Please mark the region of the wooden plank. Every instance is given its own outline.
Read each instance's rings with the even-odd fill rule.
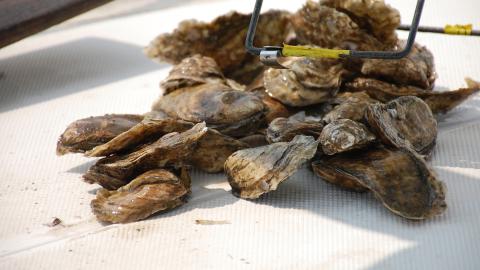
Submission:
[[[31,35],[39,32],[89,10],[104,4],[113,0],[0,0],[0,48],[1,48]]]

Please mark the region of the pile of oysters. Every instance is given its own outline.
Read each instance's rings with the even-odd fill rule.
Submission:
[[[433,92],[436,75],[433,54],[425,47],[416,43],[408,57],[400,60],[287,58],[282,64],[289,69],[266,68],[253,56],[246,53],[244,43],[250,15],[233,12],[206,23],[191,20],[182,22],[172,33],[160,34],[145,50],[148,57],[174,64],[167,78],[161,82],[162,96],[153,104],[151,112],[141,115],[116,114],[86,118],[72,123],[60,137],[57,146],[57,154],[82,153],[90,157],[102,157],[83,176],[85,182],[102,185],[91,205],[93,212],[99,220],[111,223],[123,223],[144,219],[154,214],[179,207],[187,202],[191,188],[190,169],[195,168],[210,173],[226,173],[234,195],[246,199],[255,199],[274,190],[307,162],[318,179],[355,192],[371,192],[391,212],[408,219],[426,219],[442,214],[446,208],[445,195],[446,189],[427,162],[435,145],[437,134],[436,114],[446,113],[480,90],[480,83],[466,78],[467,88],[443,92]],[[400,13],[380,0],[322,0],[318,2],[309,1],[295,13],[272,10],[261,15],[255,40],[256,46],[288,44],[359,50],[396,50],[403,47],[405,41],[398,39],[395,29],[400,25]]]

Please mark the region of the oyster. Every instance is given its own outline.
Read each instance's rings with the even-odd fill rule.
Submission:
[[[242,137],[254,133],[265,121],[265,108],[261,99],[251,92],[233,90],[222,84],[204,84],[195,87],[185,88],[181,91],[174,91],[167,95],[162,97],[154,104],[153,109],[164,112],[171,117],[176,118],[195,123],[206,122],[207,126],[216,129],[222,133],[234,137]]]
[[[401,85],[410,85],[419,87],[426,90],[429,90],[433,88],[436,77],[433,54],[425,47],[415,43],[409,55],[404,58],[397,60],[366,59],[362,67],[361,72],[368,77],[373,77]],[[405,41],[401,41],[399,46],[403,48]]]
[[[187,170],[183,168],[179,177],[170,171],[163,169],[159,169],[148,171],[137,177],[128,184],[113,191],[102,189],[97,192],[96,199],[92,200],[91,205],[92,210],[96,217],[103,222],[116,223],[126,223],[144,219],[156,213],[172,209],[180,206],[184,204],[190,191],[190,179]]]
[[[287,107],[277,100],[269,96],[263,87],[262,88],[258,88],[250,92],[252,92],[253,93],[261,99],[266,109],[265,115],[265,119],[267,123],[271,122],[275,119],[279,117],[287,117],[290,115],[290,111]]]
[[[362,121],[365,113],[366,108],[371,104],[377,102],[373,99],[370,96],[364,92],[356,92],[352,93],[348,92],[344,92],[339,94],[331,103],[338,104],[329,112],[323,117],[323,121],[327,123],[340,119],[350,119],[358,122]]]
[[[83,153],[99,145],[106,143],[121,133],[129,129],[138,123],[144,118],[140,115],[116,114],[86,118],[78,120],[70,124],[63,133],[58,140],[56,151],[57,155],[63,155],[69,153]]]
[[[401,20],[399,11],[386,4],[383,0],[321,0],[319,4],[333,8],[348,15],[360,28],[364,29],[382,42],[391,46],[395,45],[397,40],[396,29],[400,24]]]
[[[287,142],[291,141],[294,137],[298,135],[302,135],[311,136],[315,138],[318,138],[323,128],[323,124],[318,122],[311,122],[306,120],[305,113],[300,113],[303,117],[298,118],[298,114],[288,118],[278,118],[270,123],[266,134],[266,138],[269,143],[283,142]]]
[[[298,42],[302,44],[312,44],[327,48],[355,49],[358,50],[384,50],[390,47],[389,44],[381,42],[366,30],[362,28],[346,14],[316,2],[311,1],[307,1],[303,8],[298,11],[292,18],[292,24],[297,35]]]
[[[251,55],[246,52],[244,46],[247,30],[251,16],[250,14],[242,14],[235,12],[230,13],[219,17],[210,23],[205,23],[192,20],[182,22],[174,32],[160,35],[152,41],[145,51],[148,57],[162,60],[176,64],[185,58],[197,54],[201,54],[213,58],[219,65],[223,73],[228,77],[243,83],[249,83],[263,68],[257,57]],[[270,11],[261,15],[257,27],[255,45],[261,47],[268,45],[279,45],[284,42],[290,30],[290,13],[282,11]]]
[[[143,143],[151,142],[166,134],[173,132],[183,132],[193,127],[193,123],[188,122],[178,119],[173,119],[158,112],[151,112],[145,116],[144,120],[126,131],[120,134],[108,142],[98,146],[87,152],[87,156],[95,157],[106,156],[130,149],[131,149]]]
[[[333,121],[324,127],[320,135],[319,140],[324,154],[331,155],[365,147],[376,139],[374,135],[362,124],[349,119],[339,119]]]
[[[437,123],[430,109],[426,103],[419,98],[412,96],[406,96],[395,99],[387,104],[371,104],[366,111],[365,117],[370,127],[379,137],[383,143],[397,147],[408,148],[413,150],[421,154],[428,154],[433,148],[435,144],[437,135]]]
[[[470,83],[470,87],[451,91],[439,92],[426,91],[420,88],[412,86],[400,86],[374,79],[362,78],[356,78],[353,82],[347,83],[345,89],[349,91],[366,91],[371,97],[383,102],[388,102],[398,97],[405,96],[416,96],[422,99],[427,103],[434,114],[439,113],[445,113],[451,110],[474,94],[480,91],[480,84]],[[474,82],[472,79],[470,82]]]
[[[390,149],[382,147],[377,147],[364,151],[358,151],[327,157],[313,163],[314,170],[321,178],[335,183],[339,179],[343,179],[347,182],[356,182],[372,191],[379,200],[391,211],[396,214],[409,219],[423,219],[435,216],[444,212],[446,208],[445,195],[446,190],[442,182],[438,180],[432,170],[421,157],[407,149]]]
[[[112,156],[101,159],[93,166],[91,167],[83,177],[86,182],[93,183],[97,183],[107,189],[116,189],[128,183],[137,175],[149,170],[169,166],[180,167],[185,164],[195,150],[195,147],[199,141],[208,131],[204,123],[199,123],[189,130],[182,133],[169,133],[153,143],[145,146],[138,150],[122,156]]]
[[[253,134],[239,139],[239,141],[240,141],[247,144],[250,147],[248,148],[253,148],[262,146],[270,144],[267,142],[265,135],[261,134]]]
[[[214,59],[197,54],[190,57],[183,59],[179,64],[174,66],[165,80],[161,83],[161,87],[165,90],[165,95],[175,90],[182,88],[210,82],[218,82],[223,83],[224,79],[223,74]]]
[[[339,89],[343,79],[348,72],[344,69],[343,65],[339,60],[333,59],[320,59],[298,58],[293,58],[286,61],[284,65],[290,69],[275,69],[271,68],[266,71],[264,75],[264,85],[266,90],[269,95],[287,105],[297,107],[301,107],[321,103],[326,101],[335,96]]]
[[[298,135],[290,143],[280,142],[265,146],[237,151],[229,157],[225,163],[225,170],[234,195],[247,199],[255,199],[268,192],[277,189],[278,185],[296,172],[297,169],[305,162],[313,157],[317,150],[318,143],[313,137]]]
[[[227,158],[233,153],[241,149],[248,148],[249,145],[240,141],[225,135],[213,129],[209,129],[205,135],[199,141],[189,160],[193,166],[209,173],[215,173],[222,172],[224,168],[224,164]]]

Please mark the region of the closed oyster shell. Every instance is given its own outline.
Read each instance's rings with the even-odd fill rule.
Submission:
[[[339,60],[331,59],[320,59],[298,58],[294,58],[283,63],[290,69],[275,69],[271,68],[266,71],[264,75],[264,85],[267,92],[270,96],[289,106],[300,107],[321,103],[326,101],[335,96],[339,89],[343,79],[348,72],[344,69],[343,65]]]
[[[371,104],[377,102],[364,92],[345,92],[340,94],[330,103],[339,104],[329,112],[323,117],[323,121],[327,123],[340,119],[350,119],[358,122],[362,121],[365,113],[366,108]]]
[[[480,91],[480,84],[471,82],[475,82],[470,79],[470,87],[456,90],[440,92],[433,91],[426,91],[420,88],[412,86],[400,86],[374,79],[364,78],[356,78],[353,82],[347,83],[345,89],[349,91],[366,91],[371,97],[383,102],[388,102],[398,97],[405,96],[417,96],[427,103],[434,114],[441,113],[445,113],[451,110],[470,97]]]
[[[268,145],[269,143],[266,139],[265,135],[261,134],[253,134],[239,139],[239,141],[240,141],[247,144],[249,147],[250,148],[254,148],[262,146]]]
[[[263,68],[257,57],[247,53],[244,46],[247,30],[251,16],[250,14],[242,14],[235,12],[230,13],[219,17],[210,23],[199,22],[192,20],[182,22],[173,33],[162,34],[155,38],[145,50],[148,57],[162,60],[176,64],[185,58],[196,54],[200,54],[213,58],[219,65],[223,73],[228,77],[236,80],[242,83],[249,83]],[[255,46],[262,47],[268,45],[281,45],[285,40],[290,30],[290,13],[283,11],[269,11],[260,15],[256,35]]]
[[[126,131],[120,134],[108,142],[98,146],[87,152],[87,155],[93,157],[107,156],[131,149],[143,143],[147,143],[156,140],[166,134],[174,132],[183,132],[193,127],[193,123],[188,122],[178,119],[174,119],[163,115],[159,117],[158,112],[151,112],[145,116],[144,120]]]
[[[325,180],[334,182],[341,178],[347,181],[356,182],[372,191],[379,200],[392,212],[408,219],[421,219],[430,218],[441,214],[446,210],[445,194],[446,190],[442,182],[438,180],[432,169],[428,166],[422,157],[407,149],[390,149],[382,147],[377,147],[368,150],[342,154],[323,158],[313,163],[314,171]]]
[[[355,49],[358,50],[385,50],[391,46],[381,42],[367,31],[363,29],[346,14],[335,9],[309,0],[292,18],[292,24],[297,35],[297,39],[300,44],[312,44],[327,48]]]
[[[220,69],[214,59],[197,54],[183,59],[179,64],[174,66],[165,80],[161,82],[160,86],[165,90],[165,95],[175,90],[182,88],[210,82],[217,82],[222,83],[225,79]]]
[[[108,115],[87,118],[78,120],[70,124],[63,133],[58,140],[56,149],[57,155],[63,155],[69,153],[83,153],[97,146],[105,143],[142,121],[143,116],[139,115],[119,114],[106,114]]]
[[[257,89],[250,91],[253,93],[261,99],[266,109],[265,116],[266,123],[270,123],[271,122],[275,119],[281,117],[287,117],[291,115],[291,114],[288,108],[279,101],[269,96],[264,87],[263,86],[263,80],[262,83],[262,88],[257,88]]]
[[[397,40],[396,29],[400,24],[401,20],[399,11],[386,4],[383,0],[322,0],[320,4],[333,8],[348,15],[358,26],[374,36],[379,40],[391,46],[395,45]]]
[[[324,127],[320,135],[319,139],[323,152],[328,155],[333,155],[335,154],[362,148],[368,145],[376,139],[374,135],[362,124],[349,119],[339,119],[333,121]]]
[[[303,113],[303,119],[295,116],[297,115],[287,118],[278,118],[271,122],[267,130],[266,138],[269,143],[283,142],[287,142],[291,141],[294,137],[298,135],[302,135],[311,136],[315,138],[318,138],[323,128],[323,124],[318,122],[313,122],[305,120],[305,113]]]
[[[92,211],[99,220],[110,223],[126,223],[144,219],[156,213],[176,208],[184,204],[190,191],[190,181],[187,170],[183,168],[180,177],[165,169],[156,169],[144,173],[137,177],[128,184],[114,191],[109,191],[103,188],[97,192],[96,199],[92,200],[91,205]]]
[[[410,85],[419,87],[426,90],[431,90],[434,86],[436,75],[433,55],[427,48],[416,43],[413,47],[411,52],[404,58],[397,60],[365,59],[361,71],[365,75],[371,77],[379,78],[379,79],[401,85]],[[399,46],[403,49],[405,41],[401,41]]]
[[[138,150],[122,156],[112,156],[101,159],[87,171],[87,173],[83,176],[84,180],[90,183],[97,183],[109,190],[116,189],[130,182],[135,176],[152,169],[160,168],[168,166],[180,167],[185,164],[195,150],[195,147],[199,141],[208,131],[204,123],[199,123],[192,128],[182,133],[169,133],[150,145],[146,145]]]
[[[265,107],[261,99],[254,94],[249,92],[234,90],[222,84],[204,84],[198,86],[182,89],[182,91],[174,91],[167,95],[160,98],[153,106],[153,110],[161,111],[172,117],[195,123],[206,122],[207,126],[215,129],[226,135],[237,137],[242,137],[254,133],[265,121]]]
[[[247,199],[255,199],[266,193],[277,189],[278,185],[296,172],[296,171],[303,163],[312,158],[317,150],[318,143],[313,137],[300,135],[295,137],[290,143],[280,142],[265,146],[237,151],[228,158],[225,164],[225,170],[234,195]]]
[[[387,104],[371,104],[366,111],[365,117],[370,127],[379,137],[382,142],[386,144],[401,148],[409,148],[421,154],[429,154],[435,145],[437,134],[437,123],[430,109],[426,103],[419,98],[412,96],[406,96],[395,99]]]

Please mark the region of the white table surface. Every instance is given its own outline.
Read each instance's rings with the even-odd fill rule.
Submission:
[[[240,200],[231,194],[225,176],[193,172],[193,195],[188,204],[174,211],[139,222],[123,225],[101,225],[90,212],[89,204],[99,186],[81,182],[81,176],[95,160],[76,155],[57,157],[55,153],[56,139],[69,123],[80,118],[109,113],[145,113],[159,93],[158,82],[167,75],[170,65],[150,62],[142,53],[142,48],[159,33],[170,31],[182,20],[192,18],[207,20],[233,9],[249,12],[255,1],[182,1],[143,1],[118,1],[0,50],[0,185],[0,269],[480,269],[480,96],[476,96],[439,120],[440,130],[432,163],[439,176],[446,184],[448,209],[443,216],[424,222],[410,222],[391,214],[370,195],[347,192],[325,183],[306,169],[301,170],[274,192],[257,201]],[[419,34],[418,42],[428,46],[435,54],[438,74],[437,89],[464,87],[463,77],[468,76],[480,80],[480,38],[447,36],[434,34]],[[476,28],[480,27],[480,4],[477,0],[459,1],[437,0],[427,2],[421,24],[439,26],[449,23],[473,23]],[[410,20],[416,1],[388,1],[400,10],[406,24]],[[264,6],[296,10],[304,1],[266,1]],[[195,219],[228,220],[230,224],[209,226],[195,225]],[[53,228],[45,225],[55,216],[64,222]]]

